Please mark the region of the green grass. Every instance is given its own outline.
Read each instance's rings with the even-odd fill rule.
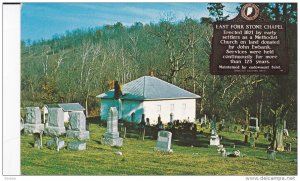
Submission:
[[[224,144],[227,151],[235,150],[229,146],[235,142],[237,150],[240,150],[242,154],[246,154],[246,157],[225,158],[218,154],[216,147],[208,147],[208,134],[197,135],[197,140],[193,142],[195,146],[178,146],[179,140],[173,140],[172,147],[174,153],[170,154],[166,154],[154,151],[156,141],[148,139],[143,141],[135,138],[125,138],[123,148],[116,148],[100,144],[101,137],[105,132],[106,128],[95,124],[91,124],[90,129],[90,133],[91,139],[87,141],[87,150],[81,151],[72,151],[65,149],[58,151],[47,149],[44,143],[51,138],[44,136],[43,139],[44,147],[41,149],[33,148],[33,135],[21,135],[21,169],[22,175],[297,175],[297,164],[293,159],[297,159],[296,146],[296,142],[290,139],[285,141],[292,142],[293,150],[291,153],[285,152],[277,153],[277,160],[266,160],[266,148],[268,143],[261,135],[256,141],[258,148],[251,148],[243,143],[243,137],[242,133],[224,132],[219,133],[223,136],[222,144]],[[121,151],[123,155],[114,154],[117,150]],[[63,137],[61,137],[67,142],[72,140]],[[291,133],[292,137],[297,133]],[[206,134],[209,130],[204,130]]]

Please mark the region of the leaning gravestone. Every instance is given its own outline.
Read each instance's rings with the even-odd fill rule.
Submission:
[[[160,131],[158,132],[158,136],[157,143],[155,149],[156,151],[167,152],[172,152],[171,145],[172,133],[168,131]]]
[[[64,113],[62,109],[63,108],[49,108],[48,111],[48,125],[45,129],[46,134],[50,136],[58,136],[63,134],[66,133],[66,130],[64,126]]]
[[[66,131],[66,136],[69,137],[73,138],[77,138],[81,140],[84,140],[89,139],[90,135],[89,136],[89,131],[86,131],[86,118],[83,112],[81,111],[77,111],[75,112],[71,112],[69,113],[70,117],[69,121],[70,123],[70,127],[71,129]]]
[[[102,139],[102,144],[113,146],[119,146],[119,147],[123,145],[123,139],[119,137],[118,126],[118,112],[116,107],[111,107],[110,109],[108,118],[107,123],[107,131]]]
[[[24,126],[24,133],[27,134],[38,133],[44,130],[44,126],[41,122],[41,113],[39,107],[27,107],[26,110],[27,110],[26,115],[26,120]]]

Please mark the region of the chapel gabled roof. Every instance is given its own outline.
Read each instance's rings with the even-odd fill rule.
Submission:
[[[135,100],[149,100],[172,99],[193,99],[200,98],[200,96],[185,90],[179,87],[162,80],[153,76],[144,76],[137,79],[127,83],[123,85],[122,90],[123,88],[123,94],[120,99]],[[111,90],[96,96],[103,99],[113,99],[114,97],[114,89]]]

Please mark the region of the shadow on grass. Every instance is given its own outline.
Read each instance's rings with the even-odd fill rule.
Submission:
[[[98,144],[102,144],[101,141],[97,140],[91,140],[97,143]]]

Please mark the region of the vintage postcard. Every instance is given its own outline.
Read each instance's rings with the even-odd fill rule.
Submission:
[[[158,3],[29,3],[22,3],[21,12],[21,129],[21,175],[93,175],[97,176],[116,175],[134,175],[151,176],[155,175],[238,176],[280,176],[287,180],[296,178],[297,170],[297,3],[197,3]]]

